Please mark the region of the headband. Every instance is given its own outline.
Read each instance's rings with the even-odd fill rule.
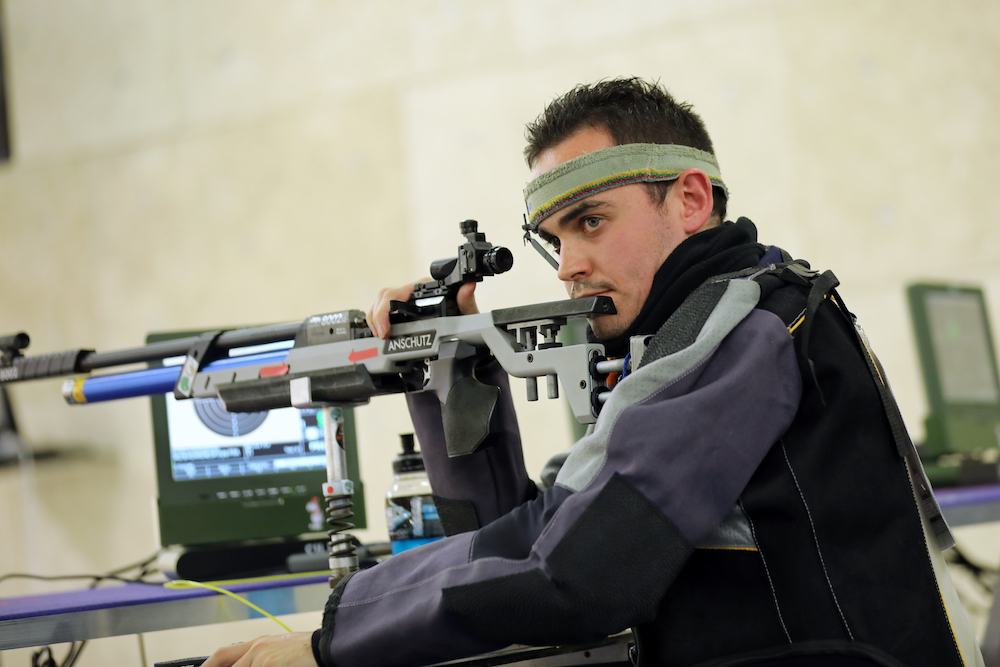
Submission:
[[[710,153],[683,145],[642,143],[620,145],[585,154],[561,164],[542,174],[527,184],[524,191],[528,214],[525,230],[537,231],[538,225],[551,214],[579,200],[599,192],[631,183],[667,181],[675,180],[683,170],[691,168],[699,169],[708,175],[713,186],[719,187],[728,195],[728,191],[722,181],[717,159]]]

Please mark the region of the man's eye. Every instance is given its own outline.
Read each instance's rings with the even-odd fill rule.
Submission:
[[[587,231],[592,231],[598,227],[602,223],[601,218],[595,217],[588,217],[583,219],[582,223]]]

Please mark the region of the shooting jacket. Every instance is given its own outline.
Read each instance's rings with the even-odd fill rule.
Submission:
[[[500,431],[476,454],[450,459],[446,456],[438,400],[431,394],[412,394],[408,399],[442,518],[452,537],[401,554],[345,580],[331,593],[317,650],[327,666],[429,664],[519,644],[581,644],[633,627],[641,665],[687,666],[758,653],[780,655],[803,648],[861,653],[884,665],[959,666],[983,663],[943,567],[930,519],[923,520],[894,426],[868,355],[829,279],[816,293],[817,276],[800,267],[784,268],[782,251],[757,245],[753,225],[743,219],[694,236],[676,249],[662,269],[684,276],[670,285],[701,284],[673,297],[678,304],[660,322],[640,367],[615,386],[593,429],[572,447],[552,486],[541,492],[525,473],[518,430],[505,374],[494,363],[481,369],[479,380],[501,387]],[[739,246],[735,266],[706,262],[704,254]]]

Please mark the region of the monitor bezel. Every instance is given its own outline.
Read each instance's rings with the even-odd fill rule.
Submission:
[[[984,437],[974,437],[969,441],[963,441],[961,425],[956,431],[955,425],[967,420],[987,421],[991,420],[1000,423],[1000,376],[997,369],[997,356],[984,293],[981,287],[943,283],[915,283],[906,288],[928,404],[926,446],[931,454],[946,454],[960,452],[977,452],[997,447],[997,437],[993,438],[992,445],[986,446]],[[945,395],[939,353],[934,344],[928,298],[941,293],[951,295],[960,294],[972,297],[978,306],[985,336],[990,374],[997,391],[997,400],[993,402],[950,400]]]
[[[324,537],[325,532],[310,530],[306,504],[316,498],[323,505],[322,487],[327,480],[326,469],[250,475],[240,477],[186,480],[178,481],[173,478],[166,396],[156,395],[150,397],[158,496],[157,507],[161,545],[169,546],[231,545],[270,540],[314,540]],[[354,528],[364,529],[367,524],[364,499],[364,484],[360,478],[354,409],[343,408],[344,436],[347,455],[347,473],[354,485]],[[220,499],[216,494],[221,491],[266,489],[270,488],[290,488],[290,493],[280,493],[274,498],[243,497]],[[151,332],[146,339],[147,344],[184,337],[197,336],[209,330]],[[162,362],[151,362],[150,367],[162,366]],[[240,484],[224,484],[223,480],[231,480]],[[300,486],[306,486],[305,492],[295,491]]]

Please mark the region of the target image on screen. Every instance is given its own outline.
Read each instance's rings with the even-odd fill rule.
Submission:
[[[318,423],[316,411],[285,408],[263,412],[245,413],[228,413],[219,399],[196,399],[180,401],[167,394],[166,401],[172,476],[175,481],[258,475],[290,471],[323,470],[326,464],[323,433]]]

